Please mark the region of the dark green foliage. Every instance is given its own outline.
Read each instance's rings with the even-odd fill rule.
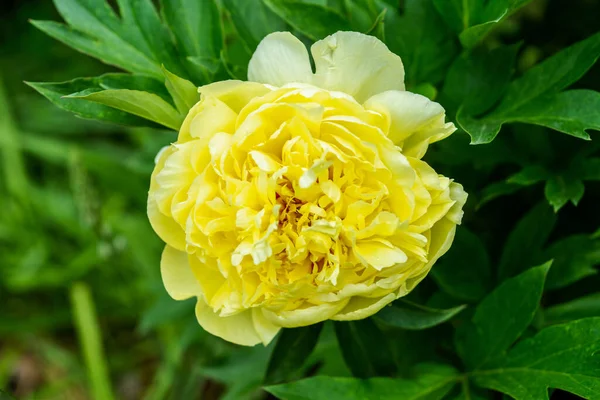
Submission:
[[[600,399],[600,279],[597,273],[600,262],[600,152],[595,131],[600,130],[600,73],[596,61],[600,54],[597,2],[548,0],[85,0],[12,0],[2,3],[0,73],[0,398],[7,398],[147,399],[306,399],[491,400],[495,399],[538,400],[561,398],[557,388],[589,400]],[[440,102],[460,131],[429,149],[425,159],[440,173],[462,183],[469,195],[462,227],[458,227],[453,246],[409,296],[392,302],[371,318],[286,329],[268,347],[235,347],[203,331],[193,318],[194,301],[174,302],[165,292],[158,269],[162,244],[151,230],[145,212],[148,184],[158,150],[176,140],[176,132],[188,109],[199,100],[198,86],[225,79],[246,79],[248,61],[264,35],[288,29],[308,45],[338,30],[354,30],[376,36],[403,59],[408,89]],[[40,377],[37,381],[22,380],[29,367]]]
[[[363,378],[392,375],[395,373],[395,367],[391,352],[389,347],[388,340],[381,329],[370,319],[345,322],[335,322],[335,329],[338,341],[342,354],[347,365],[352,372],[354,376]]]
[[[300,370],[306,359],[306,356],[311,354],[317,344],[323,324],[316,324],[310,326],[283,330],[277,340],[273,355],[269,362],[265,379],[265,384],[273,384],[282,382],[294,377],[294,373]]]

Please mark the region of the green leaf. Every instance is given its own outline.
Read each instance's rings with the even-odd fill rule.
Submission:
[[[181,76],[187,77],[188,74],[175,48],[175,46],[169,32],[163,24],[151,0],[117,0],[122,18],[122,26],[123,36],[140,48],[146,54],[150,55],[153,60],[159,65],[163,65],[171,71]]]
[[[294,377],[294,374],[298,372],[314,349],[318,341],[323,325],[324,324],[320,323],[303,327],[291,329],[283,329],[278,339],[268,365],[265,380],[265,384],[274,384],[282,382]]]
[[[578,204],[584,193],[585,187],[581,180],[577,179],[573,179],[560,175],[554,176],[547,181],[544,190],[545,196],[549,203],[553,206],[554,212],[558,212],[569,200],[575,206]]]
[[[319,40],[338,31],[344,31],[351,30],[349,23],[343,16],[331,9],[317,4],[307,3],[295,0],[263,0],[266,5],[276,14],[294,28],[302,33],[312,40]]]
[[[200,68],[204,74],[209,75],[213,75],[217,73],[221,64],[221,59],[216,59],[204,57],[187,57],[188,61]]]
[[[525,167],[517,173],[511,176],[506,181],[511,184],[516,184],[524,186],[529,186],[541,182],[545,180],[549,177],[549,172],[543,167],[539,165],[530,165]]]
[[[398,300],[394,303],[402,302],[402,305],[395,304],[391,306],[385,307],[374,317],[386,325],[409,330],[421,330],[431,328],[441,324],[449,320],[466,308],[466,305],[462,305],[448,309],[436,309],[420,305],[404,300]]]
[[[202,376],[208,377],[217,382],[224,383],[227,389],[226,394],[219,398],[225,400],[251,399],[253,393],[257,392],[261,385],[273,346],[269,345],[266,349],[262,346],[248,347],[241,348],[234,352],[223,362],[218,364],[214,363],[200,367]],[[182,399],[187,399],[191,397],[176,397]],[[199,384],[196,380],[195,385]]]
[[[464,112],[470,115],[478,115],[490,109],[502,96],[507,88],[513,73],[516,56],[520,48],[520,44],[509,46],[502,46],[490,51],[483,49],[478,49],[472,52],[465,53],[456,59],[448,72],[443,91],[450,100],[464,108]]]
[[[164,20],[175,37],[178,48],[183,57],[199,57],[219,60],[223,47],[223,31],[220,14],[215,0],[161,0],[161,10]],[[194,84],[208,83],[212,77],[189,62],[188,66],[194,73]]]
[[[399,15],[397,7],[381,1],[377,3],[387,9],[384,20],[386,41],[391,50],[402,57],[406,73],[406,80],[408,84],[413,85],[428,82],[435,85],[445,78],[448,68],[458,51],[458,46],[433,5],[432,0],[405,0],[404,15]]]
[[[475,13],[471,25],[459,35],[460,40],[464,47],[471,48],[481,41],[489,32],[493,28],[519,8],[532,0],[491,0],[484,6],[476,7],[470,11]],[[469,3],[473,4],[476,3],[472,1]]]
[[[409,89],[408,90],[414,93],[420,94],[428,98],[433,101],[435,100],[438,94],[436,87],[429,83],[423,83]]]
[[[546,283],[546,290],[558,289],[572,284],[577,281],[586,277],[597,273],[595,267],[600,259],[600,243],[586,235],[574,235],[553,243],[548,249],[544,251],[543,259],[553,259],[553,266],[549,273]]]
[[[453,387],[457,379],[456,372],[452,367],[438,364],[424,364],[417,367],[413,379],[403,379],[375,378],[364,380],[353,378],[336,378],[321,376],[299,380],[291,383],[265,387],[267,391],[282,400],[356,400],[375,399],[432,400],[442,399]]]
[[[385,7],[377,5],[375,1],[371,0],[344,0],[344,10],[351,25],[353,30],[373,35],[381,38],[381,34],[384,30],[383,22],[387,11]]]
[[[506,95],[497,111],[504,112],[517,109],[532,100],[544,94],[556,93],[579,79],[596,61],[600,55],[600,32],[584,40],[564,49],[530,69],[521,77],[512,82]]]
[[[2,390],[0,390],[0,400],[15,400],[15,398]]]
[[[555,305],[544,310],[544,322],[549,325],[552,324],[557,324],[590,317],[600,317],[600,293],[596,293],[582,297],[566,303]]]
[[[93,90],[85,90],[68,96],[68,98],[81,99],[106,105],[141,117],[165,126],[174,130],[178,130],[183,119],[181,115],[167,102],[157,95],[143,91],[123,89],[114,89],[97,91]]]
[[[434,5],[446,23],[457,33],[459,33],[470,26],[473,14],[477,13],[483,4],[484,3],[477,0],[434,0]]]
[[[470,323],[463,325],[457,330],[456,341],[459,352],[467,367],[471,370],[477,369],[487,364],[493,359],[501,356],[521,335],[530,324],[539,306],[545,280],[551,261],[541,266],[532,268],[516,277],[508,279],[486,297],[477,307]]]
[[[457,230],[452,247],[433,267],[431,273],[434,279],[443,291],[460,300],[471,302],[477,301],[486,295],[492,287],[492,278],[490,260],[484,245],[478,236],[462,227]],[[465,258],[466,253],[469,257]]]
[[[568,324],[548,327],[533,337],[519,343],[506,355],[489,364],[488,370],[473,372],[473,378],[477,385],[505,393],[517,400],[548,399],[548,388],[556,388],[568,391],[587,399],[600,399],[600,363],[598,363],[598,353],[600,349],[600,318],[589,318],[572,322]]]
[[[229,13],[236,29],[241,39],[245,44],[249,52],[253,52],[256,48],[259,42],[267,35],[272,32],[283,31],[287,29],[285,22],[269,9],[262,1],[232,0],[223,0],[223,4]]]
[[[578,176],[583,180],[600,180],[600,158],[586,158],[582,160],[575,160],[576,162],[579,161],[576,165],[575,172],[576,176]]]
[[[158,80],[154,78],[142,75],[135,75],[124,73],[109,73],[96,77],[94,82],[96,86],[105,89],[121,89],[140,90],[150,92],[158,95],[166,100],[171,101],[171,98],[162,80]]]
[[[519,8],[531,0],[493,0],[485,2],[478,0],[434,0],[436,7],[448,25],[452,27],[460,36],[461,43],[468,48],[473,47],[483,39],[487,33],[503,20]]]
[[[389,375],[394,373],[395,367],[392,355],[385,335],[371,319],[365,319],[356,321],[338,322],[334,323],[337,338],[344,360],[354,376],[364,378]]]
[[[585,131],[588,129],[600,130],[600,116],[596,111],[600,106],[600,93],[590,90],[572,90],[541,97],[525,105],[521,108],[510,113],[504,116],[505,122],[518,122],[534,124],[544,126],[582,139],[589,140],[589,134]]]
[[[488,115],[480,119],[474,119],[461,109],[457,115],[457,122],[471,135],[473,144],[488,143],[494,139],[503,124],[509,122],[521,122],[537,124],[559,130],[580,138],[589,138],[584,129],[596,129],[600,126],[598,118],[583,102],[591,100],[593,106],[599,102],[597,93],[585,90],[579,90],[557,93],[580,78],[595,62],[600,55],[600,32],[553,55],[543,62],[527,71],[523,76],[511,82],[505,96],[499,106]]]
[[[73,113],[83,118],[92,119],[124,125],[133,126],[157,126],[146,120],[122,111],[103,105],[89,102],[78,99],[66,97],[71,94],[83,91],[91,87],[98,86],[97,78],[79,78],[74,80],[60,83],[36,83],[28,82],[27,84],[44,96],[57,106],[63,109]]]
[[[49,21],[31,21],[32,24],[50,36],[81,52],[98,59],[107,64],[117,66],[131,72],[149,75],[155,77],[159,77],[160,68],[147,56],[135,49],[131,50],[131,46],[124,44],[119,41],[113,45],[108,41],[104,42],[72,28],[60,23]]]
[[[546,203],[540,203],[532,209],[519,221],[514,229],[510,234],[507,240],[499,262],[499,276],[500,280],[504,280],[519,273],[538,260],[540,251],[550,234],[556,221],[556,217],[551,208]]]
[[[477,204],[477,208],[481,208],[482,206],[495,199],[504,196],[512,194],[523,188],[522,185],[505,182],[497,182],[491,184],[487,186],[481,191],[479,203]]]
[[[163,66],[163,71],[165,78],[165,83],[166,87],[174,101],[178,111],[185,116],[190,110],[199,100],[198,88],[193,83],[170,72],[165,68]]]
[[[160,78],[160,65],[164,64],[171,70],[181,75],[186,74],[168,32],[162,24],[151,0],[118,0],[121,18],[119,18],[105,0],[54,0],[56,7],[68,25],[45,21],[31,21],[34,25],[49,35],[82,52],[99,59],[105,63],[117,66],[129,71]]]

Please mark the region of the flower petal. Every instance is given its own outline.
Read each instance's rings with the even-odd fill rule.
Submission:
[[[147,207],[147,214],[151,225],[153,229],[163,242],[164,242],[169,246],[181,251],[185,251],[186,237],[185,233],[182,228],[173,218],[162,213],[159,209],[155,198],[151,194],[148,198]]]
[[[227,341],[237,344],[247,346],[253,346],[263,341],[257,332],[254,325],[253,312],[249,309],[231,316],[223,317],[214,311],[211,307],[207,305],[203,297],[199,296],[196,306],[196,316],[199,323],[204,330]]]
[[[184,230],[173,218],[162,213],[159,207],[157,194],[159,186],[156,181],[156,177],[162,170],[168,157],[172,154],[173,150],[170,146],[166,149],[163,148],[157,157],[156,166],[152,174],[148,199],[147,204],[147,213],[151,226],[161,239],[168,245],[173,247],[178,250],[185,250],[186,239]]]
[[[355,32],[337,32],[314,44],[311,49],[316,68],[314,80],[315,85],[325,89],[344,92],[353,96],[358,102],[362,103],[374,95],[389,90],[404,90],[404,68],[400,57],[390,51],[385,44],[375,37]]]
[[[310,325],[329,319],[345,307],[349,300],[345,299],[340,301],[332,303],[325,303],[315,306],[310,306],[306,308],[275,312],[265,309],[263,311],[265,317],[274,324],[283,327],[290,328]]]
[[[275,325],[268,320],[264,315],[262,309],[256,308],[252,308],[252,315],[255,329],[261,340],[264,345],[267,346],[281,329],[281,327]]]
[[[168,245],[164,249],[161,259],[161,272],[163,283],[169,295],[176,300],[184,300],[196,296],[202,296],[202,290],[193,273],[188,261],[188,257],[187,253],[178,250]]]
[[[217,98],[224,103],[236,113],[238,113],[254,98],[262,96],[271,91],[269,87],[260,83],[235,80],[227,80],[212,83],[201,87],[198,90],[202,96],[208,96]]]
[[[364,105],[367,109],[381,113],[387,117],[390,125],[389,136],[392,141],[402,148],[404,155],[417,158],[422,158],[426,151],[429,144],[440,140],[448,136],[456,130],[455,126],[451,123],[445,123],[445,110],[441,105],[421,95],[403,91],[394,90],[377,94],[366,101]]]
[[[251,59],[248,68],[248,79],[251,81],[269,84],[279,87],[291,82],[302,83],[312,83],[313,76],[309,58],[308,52],[303,43],[289,32],[276,32],[268,35],[261,41]]]
[[[396,293],[392,293],[380,298],[353,297],[345,308],[331,318],[332,320],[343,321],[357,320],[366,318],[376,313],[388,304],[397,298]]]
[[[379,271],[397,264],[403,263],[407,261],[407,255],[400,249],[392,245],[391,243],[380,240],[373,240],[369,241],[361,241],[357,243],[354,250],[358,257],[363,259],[371,266]]]
[[[456,224],[460,224],[462,220],[463,213],[463,207],[467,200],[468,194],[464,190],[462,185],[455,182],[451,182],[449,187],[450,191],[450,198],[455,201],[454,205],[452,207],[448,212],[446,216],[449,220]]]

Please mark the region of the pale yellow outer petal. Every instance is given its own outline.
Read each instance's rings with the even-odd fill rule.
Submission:
[[[324,303],[319,305],[288,311],[280,311],[276,313],[272,311],[265,309],[263,311],[265,317],[274,324],[279,326],[288,328],[305,326],[317,323],[329,319],[345,307],[348,302],[348,298],[340,301],[332,303]]]
[[[409,157],[422,158],[426,151],[429,144],[444,139],[456,130],[454,124],[445,122],[445,110],[441,105],[428,99],[424,96],[410,92],[393,90],[380,93],[368,99],[364,104],[365,108],[381,113],[388,118],[389,128],[389,137],[394,143],[402,148],[403,154]]]
[[[454,204],[448,212],[445,218],[447,218],[456,224],[460,224],[464,213],[463,211],[463,207],[467,201],[468,195],[464,190],[462,185],[456,182],[451,182],[449,187],[450,191],[450,196],[455,202]]]
[[[314,44],[311,49],[316,68],[314,80],[315,85],[325,89],[344,92],[353,96],[358,102],[362,103],[374,95],[389,90],[404,90],[404,68],[400,57],[390,51],[385,44],[375,37],[355,32],[337,32]]]
[[[247,346],[253,346],[262,342],[262,338],[258,333],[255,328],[253,316],[253,311],[249,309],[231,316],[223,317],[214,311],[211,307],[207,305],[203,297],[199,296],[196,307],[196,316],[199,323],[204,330],[227,341],[237,344]]]
[[[171,297],[176,300],[184,300],[196,296],[201,296],[202,292],[201,288],[194,275],[189,264],[187,253],[178,250],[168,245],[164,249],[161,259],[161,274],[164,286]]]
[[[161,151],[158,157],[157,164],[152,174],[148,199],[147,204],[147,213],[151,226],[161,239],[168,245],[178,250],[185,251],[186,238],[184,230],[172,217],[164,215],[158,208],[157,200],[154,195],[158,191],[158,186],[156,182],[156,176],[164,167],[165,162],[171,153],[169,149]]]
[[[265,317],[262,308],[252,308],[252,314],[254,326],[255,329],[262,342],[265,346],[269,344],[279,331],[280,331],[281,327],[275,325]]]
[[[261,41],[251,59],[248,68],[248,77],[250,81],[264,83],[279,87],[291,82],[304,83],[312,83],[313,76],[308,53],[306,48],[303,43],[289,32],[276,32],[268,35]]]
[[[380,298],[353,297],[349,302],[345,308],[331,318],[332,320],[343,321],[357,320],[366,318],[373,315],[397,298],[396,293],[392,293]]]

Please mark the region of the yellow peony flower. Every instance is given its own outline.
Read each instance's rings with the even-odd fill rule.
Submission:
[[[436,260],[449,249],[467,196],[460,185],[440,175],[421,159],[429,144],[449,136],[456,128],[446,121],[444,108],[422,96],[404,91],[404,71],[401,59],[374,37],[352,32],[339,32],[313,44],[311,51],[317,72],[313,73],[306,47],[290,33],[280,32],[267,36],[258,47],[249,64],[249,81],[223,81],[200,87],[201,99],[189,112],[176,142],[159,154],[149,190],[148,214],[153,227],[166,244],[160,267],[166,289],[175,300],[197,297],[196,316],[201,326],[210,333],[242,345],[268,344],[282,327],[300,327],[330,319],[340,321],[362,319],[373,314],[392,301],[409,293],[427,274]]]

